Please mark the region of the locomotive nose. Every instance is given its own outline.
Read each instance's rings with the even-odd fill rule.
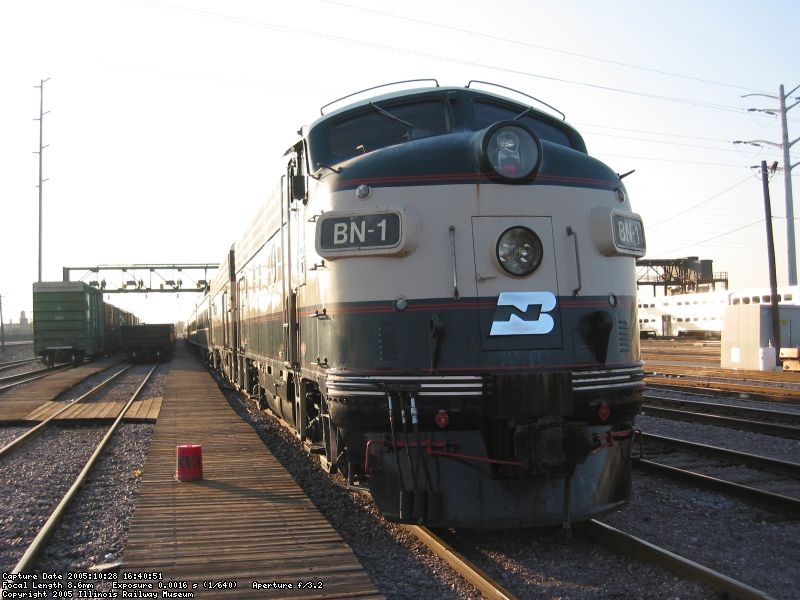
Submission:
[[[496,298],[494,306],[481,304],[479,322],[481,343],[483,351],[539,349],[555,349],[563,346],[556,274],[555,248],[551,217],[476,217],[472,218],[475,272],[479,298]]]

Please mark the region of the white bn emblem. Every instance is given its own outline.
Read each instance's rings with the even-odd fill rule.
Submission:
[[[498,299],[495,315],[490,332],[490,336],[517,335],[540,335],[550,333],[554,327],[554,319],[548,313],[556,307],[557,301],[555,295],[550,292],[501,292]],[[536,319],[530,320],[525,320],[512,312],[507,320],[497,320],[498,309],[503,306],[513,306],[518,312],[526,314],[531,306],[540,308]]]

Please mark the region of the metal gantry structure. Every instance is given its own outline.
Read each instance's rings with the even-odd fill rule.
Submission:
[[[210,283],[209,273],[214,273],[219,266],[215,263],[169,263],[163,264],[102,265],[87,267],[63,267],[63,281],[83,281],[105,293],[161,293],[204,292],[208,291]],[[116,273],[120,279],[101,277],[101,273]],[[72,279],[73,274],[81,274],[78,278]]]
[[[728,290],[728,272],[713,273],[713,260],[700,260],[696,256],[676,259],[638,259],[636,263],[637,271],[636,275],[637,287],[652,286],[655,297],[657,288],[663,287],[664,295],[682,294],[701,291],[702,287],[716,290],[716,284],[722,284],[724,289]]]

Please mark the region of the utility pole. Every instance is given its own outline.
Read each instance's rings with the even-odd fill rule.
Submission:
[[[0,352],[5,352],[5,344],[4,327],[2,309],[2,295],[0,295]]]
[[[787,227],[787,251],[788,285],[797,285],[797,277],[796,248],[795,238],[794,215],[791,170],[800,163],[790,164],[790,147],[800,140],[800,137],[790,142],[788,138],[787,112],[799,104],[800,100],[787,107],[785,99],[799,89],[800,84],[786,94],[784,90],[784,86],[780,84],[778,96],[762,94],[747,94],[741,97],[762,96],[780,101],[778,110],[772,109],[749,108],[748,112],[763,112],[767,114],[780,116],[782,131],[782,144],[763,140],[735,141],[734,144],[747,144],[757,146],[766,145],[781,148],[783,152],[783,165]]]
[[[46,179],[43,179],[43,150],[48,146],[43,144],[43,116],[49,112],[43,110],[43,101],[44,83],[50,79],[39,80],[41,84],[33,87],[40,89],[40,115],[38,119],[33,119],[39,121],[39,146],[38,157],[39,168],[38,191],[38,278],[38,282],[42,282],[42,226],[43,222],[42,213],[42,192],[43,184]]]
[[[781,347],[780,336],[780,329],[778,307],[777,283],[773,231],[772,224],[771,206],[769,190],[768,170],[766,161],[761,161],[760,165],[763,191],[767,241],[769,275],[770,285],[771,307],[772,342],[776,352],[776,360]],[[773,173],[777,168],[777,162],[774,162],[772,169]]]

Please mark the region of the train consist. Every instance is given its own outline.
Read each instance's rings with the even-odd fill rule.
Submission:
[[[86,357],[91,358],[120,351],[122,327],[139,324],[139,320],[135,315],[104,302],[102,292],[82,282],[39,282],[33,284],[33,325],[34,351],[48,365],[69,361],[78,364]]]
[[[134,362],[146,362],[168,360],[172,359],[176,337],[174,324],[141,324],[137,325],[122,326],[121,335],[121,350],[126,353],[130,360]]]
[[[748,288],[735,291],[712,291],[695,293],[677,294],[646,298],[640,297],[637,302],[639,327],[643,337],[679,337],[709,339],[720,339],[723,326],[723,318],[726,306],[757,304],[769,305],[771,301],[770,288]],[[779,305],[800,305],[800,286],[782,286],[776,289]]]
[[[328,467],[369,488],[380,511],[391,520],[442,526],[497,527],[544,525],[586,519],[619,508],[629,499],[631,436],[643,389],[635,295],[635,259],[646,252],[642,221],[632,210],[621,176],[589,155],[581,135],[562,120],[474,81],[463,88],[434,85],[362,99],[323,114],[283,156],[281,177],[244,236],[230,248],[207,294],[187,323],[186,338],[220,373],[289,423]]]

